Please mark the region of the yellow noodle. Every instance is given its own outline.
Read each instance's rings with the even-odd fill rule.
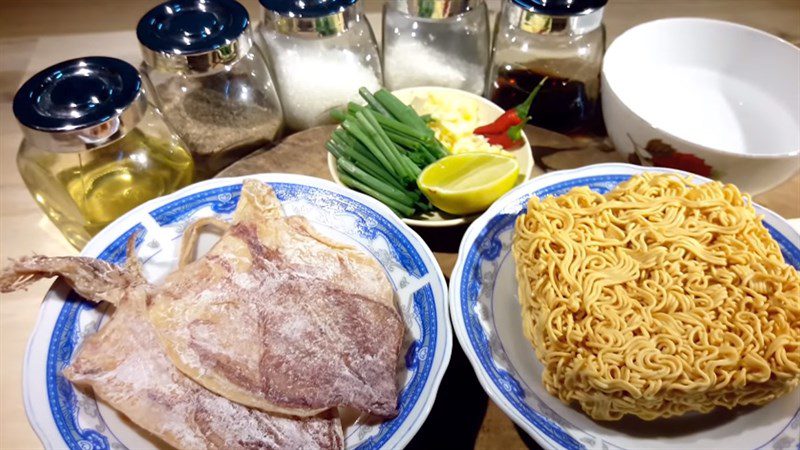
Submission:
[[[689,411],[707,412],[718,406],[729,408],[746,404],[762,405],[792,390],[800,383],[800,279],[796,270],[785,263],[778,247],[751,206],[750,199],[733,186],[716,183],[693,185],[690,180],[671,175],[644,174],[630,179],[604,196],[583,187],[559,197],[531,198],[527,212],[517,219],[513,244],[524,332],[544,366],[543,381],[546,389],[566,403],[577,402],[589,416],[599,420],[616,420],[629,413],[648,420],[679,415]]]

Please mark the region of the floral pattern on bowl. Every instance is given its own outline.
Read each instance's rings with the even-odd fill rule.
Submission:
[[[629,133],[627,136],[632,141],[634,152],[628,155],[628,162],[634,164],[642,166],[661,167],[687,171],[702,176],[717,179],[721,178],[721,173],[715,170],[703,159],[689,153],[678,152],[671,145],[666,143],[660,139],[651,139],[643,147],[635,142]]]

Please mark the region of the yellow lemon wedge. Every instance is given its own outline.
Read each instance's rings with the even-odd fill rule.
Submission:
[[[485,210],[496,200],[515,185],[519,172],[519,165],[515,159],[495,154],[485,153],[465,153],[445,157],[429,165],[422,171],[417,180],[418,187],[434,206],[446,212],[457,215],[467,215]]]

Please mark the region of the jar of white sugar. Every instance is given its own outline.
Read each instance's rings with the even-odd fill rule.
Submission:
[[[386,86],[391,90],[419,86],[439,86],[459,89],[478,94],[483,94],[489,56],[489,31],[487,7],[483,0],[391,0],[384,5],[383,36],[383,70]]]
[[[371,27],[362,11],[360,2],[356,0],[259,0],[266,10],[258,34],[276,75],[276,80],[287,126],[296,131],[331,122],[330,111],[350,101],[359,101],[358,89],[363,86],[374,92],[382,83],[381,68],[376,41]]]
[[[280,137],[283,126],[283,112],[265,58],[255,45],[248,14],[245,8],[234,0],[170,0],[152,9],[142,17],[137,28],[137,36],[140,42],[144,61],[142,68],[147,85],[168,123],[183,139],[193,154],[198,177],[202,179],[211,177],[232,163],[259,148],[269,145]]]

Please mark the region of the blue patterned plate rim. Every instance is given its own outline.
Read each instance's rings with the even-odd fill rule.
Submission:
[[[469,306],[473,306],[478,298],[472,298],[465,285],[475,275],[469,259],[480,253],[474,245],[478,239],[483,237],[492,220],[503,214],[512,213],[516,215],[534,193],[557,188],[569,188],[586,185],[587,181],[602,178],[615,185],[631,176],[647,172],[671,173],[691,177],[697,182],[709,182],[713,180],[683,171],[663,168],[637,166],[620,163],[607,163],[586,166],[581,168],[551,172],[532,179],[506,193],[469,226],[460,244],[458,258],[450,278],[449,291],[450,305],[454,331],[482,386],[493,401],[516,423],[546,449],[578,449],[586,447],[558,424],[525,404],[519,381],[510,373],[498,366],[488,346],[488,338],[484,328]],[[758,213],[764,216],[764,223],[782,247],[789,250],[796,267],[800,260],[800,236],[785,219],[768,209],[754,203]],[[761,448],[771,443],[791,426],[796,427],[800,424],[800,409],[798,409],[778,436],[757,448]],[[604,448],[622,448],[603,440]],[[494,256],[503,249],[490,248],[489,252]],[[786,230],[789,237],[778,231],[776,226]]]
[[[219,178],[196,183],[176,192],[147,202],[127,213],[107,227],[88,243],[81,255],[86,256],[112,258],[119,255],[119,246],[133,230],[141,229],[145,220],[159,220],[159,211],[172,204],[191,203],[191,197],[200,197],[203,193],[223,191],[234,193],[237,200],[243,179],[257,179],[271,184],[278,192],[288,186],[321,193],[347,203],[347,210],[362,221],[367,219],[358,213],[363,212],[391,232],[391,236],[383,235],[394,257],[401,257],[400,264],[411,275],[420,274],[428,281],[413,292],[411,303],[414,314],[419,316],[419,324],[429,323],[430,330],[419,336],[431,344],[431,353],[418,357],[419,346],[416,339],[405,358],[413,357],[413,363],[421,365],[401,393],[401,415],[381,425],[376,440],[374,436],[359,444],[359,448],[402,447],[408,443],[424,422],[432,407],[452,351],[452,336],[445,278],[431,250],[416,232],[400,221],[386,206],[370,197],[342,187],[326,180],[301,175],[274,173],[230,178]],[[50,394],[62,388],[57,379],[51,379],[47,368],[63,343],[55,341],[54,330],[70,303],[65,300],[72,292],[65,283],[56,280],[46,295],[27,347],[23,367],[23,391],[26,414],[32,427],[46,448],[61,448],[65,446],[63,420],[56,419]],[[92,448],[93,443],[91,439],[73,443],[74,448]],[[433,314],[425,317],[430,323],[422,319],[420,307]],[[406,253],[401,255],[396,247],[402,244]],[[81,307],[79,302],[73,315],[79,315]],[[74,320],[68,326],[76,327]],[[113,434],[106,426],[104,431]]]

